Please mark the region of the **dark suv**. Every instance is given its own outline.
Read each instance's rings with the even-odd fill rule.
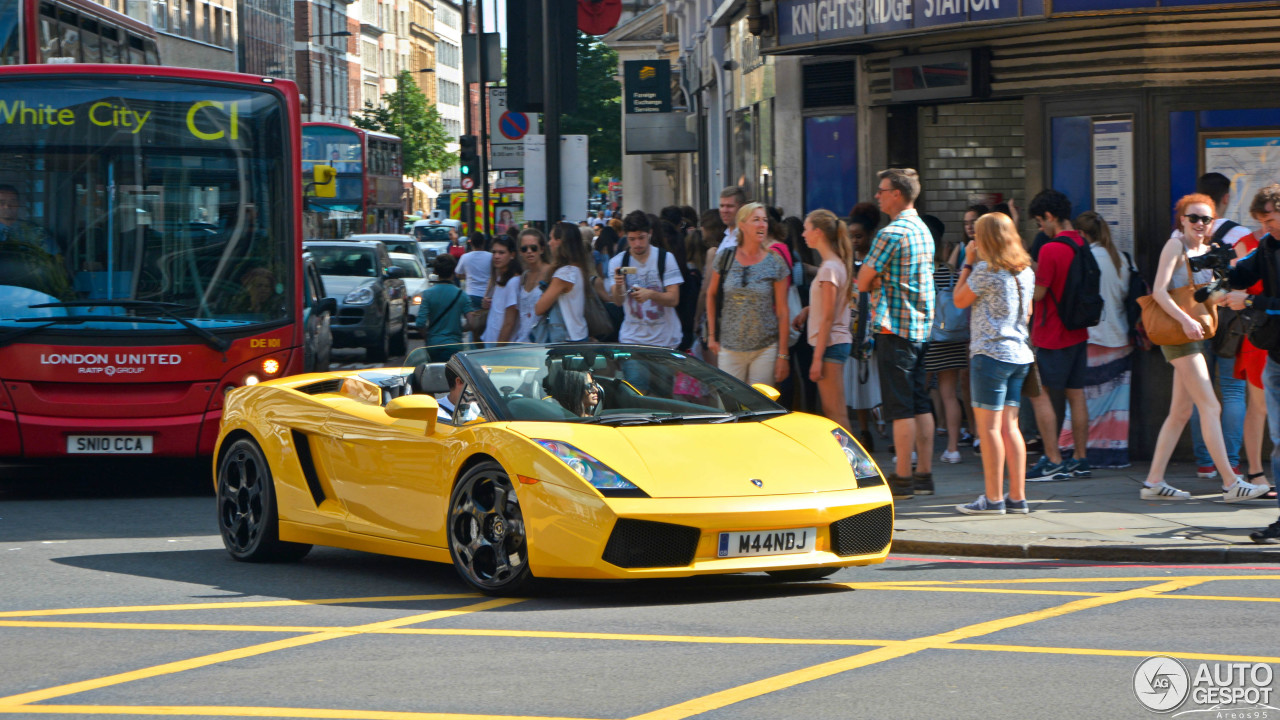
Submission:
[[[409,319],[408,298],[403,278],[404,270],[393,265],[385,245],[376,241],[331,240],[305,242],[304,249],[312,254],[329,296],[337,300],[338,310],[331,324],[334,347],[363,347],[367,350],[366,360],[373,362],[382,362],[392,355],[403,355],[406,351]]]

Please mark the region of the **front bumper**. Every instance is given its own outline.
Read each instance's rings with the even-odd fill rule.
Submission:
[[[334,347],[364,347],[380,337],[383,331],[383,318],[373,304],[360,306],[340,304],[336,315],[331,318],[330,326]]]
[[[602,579],[652,578],[873,564],[883,562],[890,549],[893,524],[892,498],[886,485],[831,492],[744,498],[628,499],[594,497],[549,483],[520,487],[520,500],[528,529],[530,566],[535,576],[553,578]],[[816,526],[818,533],[812,550],[803,553],[739,557],[718,557],[720,532],[780,530]]]

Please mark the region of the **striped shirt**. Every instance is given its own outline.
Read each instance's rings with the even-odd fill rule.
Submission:
[[[915,210],[911,208],[901,211],[895,220],[877,233],[865,262],[871,265],[879,275],[882,283],[872,326],[901,337],[910,342],[927,342],[930,336],[934,312],[935,294],[933,273],[934,263],[934,244],[932,235]]]

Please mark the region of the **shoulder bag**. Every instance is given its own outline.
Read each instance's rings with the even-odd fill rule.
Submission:
[[[464,317],[463,322],[463,330],[473,333],[477,341],[484,332],[487,324],[488,309],[481,307],[470,310]],[[487,300],[491,300],[494,292],[495,284],[495,277],[491,273],[484,297]]]
[[[1179,321],[1171,316],[1156,301],[1153,295],[1147,295],[1137,299],[1142,308],[1142,322],[1146,333],[1151,342],[1160,346],[1185,344],[1193,341],[1185,334]],[[1214,337],[1217,327],[1216,305],[1196,302],[1193,295],[1200,286],[1195,284],[1189,261],[1184,254],[1184,264],[1188,277],[1188,284],[1167,291],[1174,303],[1202,326],[1205,340]]]
[[[584,313],[589,335],[597,340],[606,341],[617,332],[610,315],[595,290],[594,283],[598,277],[592,275],[584,288]]]
[[[946,342],[967,341],[970,336],[970,312],[969,308],[961,309],[954,304],[954,288],[956,277],[952,271],[952,287],[944,289],[939,289],[936,294],[934,318],[930,336],[930,342]]]

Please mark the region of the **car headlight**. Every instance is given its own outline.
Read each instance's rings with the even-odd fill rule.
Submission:
[[[370,304],[374,298],[373,290],[367,286],[363,286],[352,291],[345,297],[344,302],[350,305],[361,305]]]
[[[412,299],[412,303],[415,305],[421,305],[422,301],[422,297],[421,294],[415,294]]]
[[[569,444],[560,441],[544,440],[534,440],[541,446],[570,467],[593,487],[602,491],[635,491],[642,492],[638,487],[604,464],[586,453]]]
[[[862,480],[873,480],[878,481],[870,484],[878,484],[881,480],[880,474],[875,464],[868,454],[858,445],[848,433],[841,428],[836,428],[830,432],[839,444],[855,475],[859,487],[863,487]]]

